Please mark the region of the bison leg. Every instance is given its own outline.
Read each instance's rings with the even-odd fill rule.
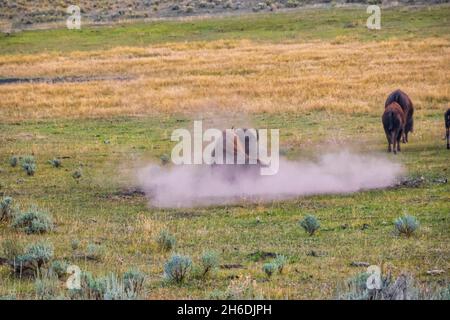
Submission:
[[[392,148],[395,155],[397,152],[397,145],[396,147],[398,133],[396,132],[398,131],[393,131],[391,134]]]
[[[403,137],[404,136],[403,131],[400,131],[397,136],[397,142],[396,140],[397,146],[397,151],[400,152],[401,150],[400,143],[401,137]]]
[[[391,139],[389,134],[387,133],[389,132],[385,132],[388,144],[388,148],[387,152],[391,152]]]

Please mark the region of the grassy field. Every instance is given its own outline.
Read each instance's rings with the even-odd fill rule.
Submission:
[[[225,291],[232,283],[241,283],[248,276],[255,281],[256,290],[266,299],[335,298],[337,288],[348,278],[366,269],[349,265],[355,260],[381,265],[397,274],[404,271],[413,274],[419,287],[447,286],[449,268],[450,186],[441,180],[449,177],[449,151],[445,149],[443,114],[450,100],[449,6],[419,9],[399,9],[383,11],[382,31],[370,32],[364,28],[365,11],[337,9],[183,22],[167,22],[82,29],[81,33],[64,30],[31,31],[0,38],[0,74],[2,78],[29,78],[84,77],[82,82],[0,84],[0,195],[11,195],[22,210],[35,205],[52,213],[56,221],[56,231],[41,235],[27,235],[13,229],[6,223],[0,224],[0,238],[25,244],[45,238],[54,244],[56,259],[65,259],[98,276],[123,272],[134,266],[147,274],[146,299],[207,298],[217,290]],[[178,127],[192,127],[192,120],[201,118],[227,126],[250,124],[256,127],[280,128],[281,151],[290,159],[314,158],[330,150],[349,149],[358,153],[379,155],[385,152],[386,144],[380,118],[387,93],[399,87],[409,93],[417,109],[415,131],[399,156],[385,155],[405,166],[407,178],[425,177],[417,187],[406,186],[341,195],[319,195],[278,202],[181,209],[152,209],[143,195],[123,192],[136,186],[135,170],[171,152],[170,133]],[[178,239],[174,252],[190,255],[196,265],[205,249],[219,251],[222,264],[238,264],[238,268],[221,268],[205,280],[194,273],[182,286],[163,282],[163,265],[172,253],[158,250],[155,239],[162,229],[168,229]],[[13,277],[5,266],[0,271],[0,295],[13,294],[20,298],[35,298],[34,281]],[[422,223],[419,232],[409,239],[393,234],[393,220],[406,213],[413,215]],[[260,267],[272,258],[264,258],[264,253],[284,254],[289,260],[284,273],[267,280]],[[99,261],[74,258],[71,247],[72,240],[79,240],[81,251],[93,242],[107,249]],[[29,178],[22,169],[9,166],[10,156],[33,154],[37,161],[37,173]],[[323,227],[310,238],[297,224],[307,213],[317,216]],[[56,157],[62,158],[62,168],[53,168],[47,161]],[[84,174],[78,182],[71,175],[79,167]],[[433,269],[443,269],[444,273],[434,277],[425,273]],[[58,293],[66,293],[61,281]],[[117,81],[116,76],[130,77]],[[89,78],[103,76],[102,81]]]

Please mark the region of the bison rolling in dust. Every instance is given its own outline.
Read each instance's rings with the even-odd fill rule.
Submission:
[[[413,132],[414,122],[413,118],[414,110],[413,104],[411,100],[408,95],[404,92],[399,89],[391,93],[388,97],[385,103],[385,109],[394,102],[398,104],[404,112],[406,121],[402,138],[403,143],[408,143],[408,136],[409,132]]]
[[[396,155],[397,151],[401,151],[400,144],[400,140],[403,135],[407,121],[406,116],[401,107],[398,103],[393,102],[387,106],[382,117],[382,121],[388,143],[388,152],[391,152],[391,149]],[[390,148],[392,144],[392,149]]]

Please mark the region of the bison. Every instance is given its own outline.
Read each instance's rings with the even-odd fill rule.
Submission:
[[[401,151],[400,144],[400,140],[403,135],[407,121],[406,116],[403,110],[399,104],[395,102],[393,102],[387,106],[382,117],[382,121],[384,129],[388,143],[388,152],[393,151],[396,155],[397,151]],[[390,148],[392,144],[392,149]]]
[[[450,115],[450,107],[445,113],[445,121],[446,133],[447,149],[450,149]]]
[[[406,121],[402,138],[403,143],[408,143],[408,133],[413,131],[414,121],[413,119],[414,109],[412,101],[406,93],[399,89],[391,93],[388,97],[385,103],[385,109],[394,102],[399,104],[405,115]]]

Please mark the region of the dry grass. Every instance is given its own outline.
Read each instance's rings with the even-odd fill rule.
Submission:
[[[127,75],[134,79],[123,81],[114,80],[48,84],[44,83],[26,84],[12,84],[0,86],[0,122],[8,122],[48,118],[77,118],[160,113],[193,113],[209,110],[240,110],[248,112],[306,112],[310,110],[327,110],[348,113],[358,112],[377,113],[387,94],[399,86],[410,94],[418,109],[443,109],[450,99],[450,43],[448,39],[428,38],[416,41],[392,40],[381,42],[347,42],[345,38],[331,42],[319,41],[295,44],[264,44],[247,41],[228,40],[161,45],[143,48],[122,47],[104,51],[74,52],[65,54],[47,53],[32,55],[6,55],[0,57],[0,73],[5,77],[117,76]]]

